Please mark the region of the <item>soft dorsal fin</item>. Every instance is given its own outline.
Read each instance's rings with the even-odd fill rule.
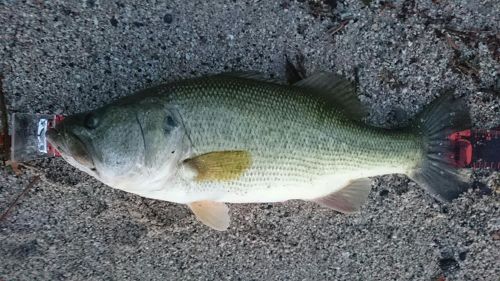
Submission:
[[[371,181],[367,178],[362,178],[350,181],[345,187],[338,191],[323,197],[311,200],[325,207],[344,213],[351,213],[357,211],[367,198],[371,189]]]
[[[195,178],[196,181],[225,181],[239,178],[251,165],[251,157],[249,152],[245,151],[218,151],[204,154],[185,160],[184,164],[193,169],[196,175]]]
[[[305,79],[293,84],[295,86],[310,89],[315,94],[319,95],[334,106],[342,110],[350,119],[359,120],[366,116],[366,111],[359,100],[356,94],[354,85],[349,81],[336,74],[324,72],[319,72]]]
[[[230,221],[229,209],[225,203],[212,201],[197,201],[189,204],[188,205],[191,210],[199,221],[208,226],[216,230],[221,231],[225,231],[229,227]]]

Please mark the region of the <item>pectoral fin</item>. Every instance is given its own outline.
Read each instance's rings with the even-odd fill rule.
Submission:
[[[198,202],[193,202],[188,205],[191,210],[195,215],[198,220],[204,224],[216,230],[221,231],[225,231],[229,227],[230,221],[229,209],[225,203],[210,201],[196,201]]]
[[[251,157],[249,152],[245,151],[219,151],[217,152],[212,152],[197,156],[193,158],[185,160],[183,163],[193,169],[196,173],[195,180],[200,181],[225,181],[239,178],[250,166],[251,162]]]
[[[362,178],[350,181],[345,187],[338,191],[323,197],[311,200],[325,207],[330,208],[343,213],[351,213],[357,211],[367,198],[371,189],[371,181],[367,178]]]

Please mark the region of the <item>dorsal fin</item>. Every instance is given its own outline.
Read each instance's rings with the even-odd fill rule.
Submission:
[[[354,85],[349,81],[336,74],[324,72],[319,72],[292,85],[299,87],[306,88],[312,91],[312,94],[319,95],[334,106],[342,110],[350,119],[359,120],[366,116],[366,111],[359,100],[356,94]]]
[[[307,76],[306,70],[304,66],[304,61],[305,59],[302,53],[297,53],[295,57],[296,64],[294,64],[290,58],[285,54],[285,75],[288,83],[290,84],[294,84],[306,78]]]
[[[266,74],[258,72],[246,71],[236,71],[232,72],[227,72],[215,75],[217,76],[228,77],[235,77],[248,79],[255,80],[272,83],[283,84],[283,81],[277,79],[271,78],[266,77]]]

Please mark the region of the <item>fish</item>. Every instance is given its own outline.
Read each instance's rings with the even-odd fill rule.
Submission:
[[[367,199],[371,189],[371,177],[390,174],[405,174],[439,201],[451,201],[469,188],[470,171],[453,167],[453,151],[448,136],[451,132],[470,127],[470,117],[463,99],[444,94],[431,103],[406,127],[387,129],[366,124],[367,111],[357,96],[353,83],[334,73],[319,72],[290,85],[264,78],[262,74],[247,72],[218,74],[186,79],[150,87],[94,110],[69,116],[46,134],[49,141],[68,163],[109,186],[144,197],[187,205],[199,221],[217,231],[227,230],[231,222],[227,203],[268,203],[295,200],[310,201],[342,213],[357,212]]]

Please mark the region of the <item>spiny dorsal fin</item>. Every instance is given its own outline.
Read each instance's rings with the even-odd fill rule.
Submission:
[[[359,100],[356,94],[354,85],[349,81],[333,73],[320,72],[309,77],[292,85],[309,89],[315,94],[319,95],[330,103],[344,112],[349,117],[355,120],[360,120],[366,116],[366,111]]]
[[[251,165],[251,157],[249,152],[245,151],[221,151],[217,152],[212,152],[197,156],[193,158],[185,160],[183,164],[187,165],[196,172],[195,180],[200,181],[225,181],[239,178]]]
[[[225,231],[229,227],[230,221],[229,209],[225,203],[212,201],[196,201],[198,202],[193,202],[188,205],[191,210],[199,221],[208,226],[216,230],[221,231]]]
[[[261,81],[266,82],[272,83],[283,84],[283,81],[276,79],[266,77],[266,74],[257,72],[253,72],[249,71],[248,72],[242,71],[235,71],[233,72],[227,72],[216,75],[216,76],[229,77],[235,77]]]
[[[304,66],[304,61],[305,59],[303,53],[299,53],[294,56],[296,57],[295,58],[296,64],[294,64],[290,58],[285,54],[285,75],[288,83],[290,84],[294,84],[306,78],[307,76],[306,70]]]
[[[371,189],[371,181],[367,178],[362,178],[350,181],[345,187],[338,191],[323,197],[311,200],[325,207],[330,208],[343,213],[351,213],[357,211],[367,198]]]

